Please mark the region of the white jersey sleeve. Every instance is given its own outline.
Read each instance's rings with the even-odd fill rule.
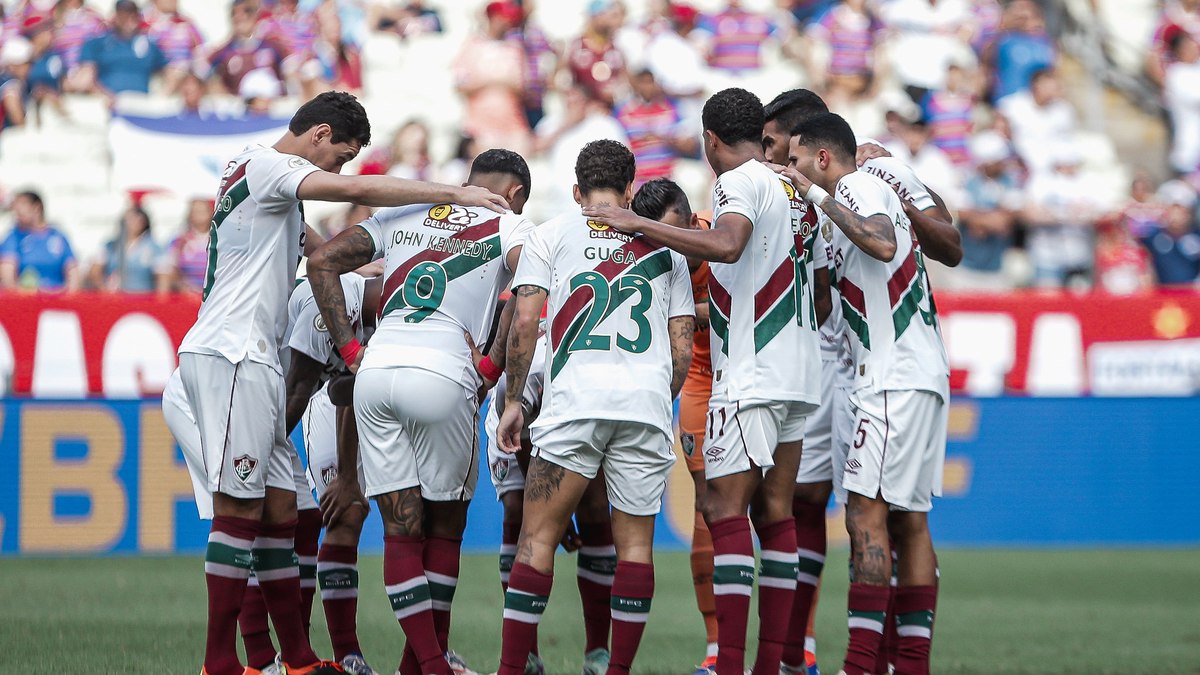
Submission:
[[[267,209],[282,208],[296,204],[298,200],[297,191],[302,181],[309,175],[321,170],[300,156],[278,153],[269,159],[252,161],[247,168],[248,178],[260,205]]]
[[[936,203],[926,185],[921,181],[907,164],[893,157],[879,157],[867,161],[860,169],[881,179],[889,185],[903,201],[911,201],[916,208],[922,211],[935,207]]]
[[[893,216],[890,210],[889,195],[886,190],[887,186],[878,181],[847,181],[843,179],[836,188],[835,200],[864,218],[882,214],[890,220]]]
[[[384,223],[401,219],[410,214],[429,209],[429,205],[408,205],[404,206],[381,209],[357,225],[368,232],[374,247],[374,252],[377,257],[384,254],[386,246],[384,227]]]
[[[512,289],[525,285],[535,286],[549,291],[552,279],[549,246],[542,230],[534,229],[525,240],[519,262],[517,272],[512,283]]]
[[[714,203],[713,224],[723,215],[728,214],[742,215],[753,223],[757,212],[756,204],[751,201],[757,190],[751,178],[747,173],[739,171],[731,171],[723,174],[717,179],[714,185]]]
[[[695,315],[695,305],[690,274],[686,258],[672,251],[672,258],[674,262],[669,287],[671,295],[668,308],[668,319]]]
[[[505,270],[510,273],[514,271],[508,267],[508,257],[515,248],[522,247],[535,228],[534,224],[526,218],[515,214],[507,214],[501,218],[502,252],[501,256]]]

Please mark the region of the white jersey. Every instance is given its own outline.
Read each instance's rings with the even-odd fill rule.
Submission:
[[[413,367],[434,372],[473,390],[480,384],[463,333],[468,330],[477,344],[487,343],[499,294],[512,276],[506,258],[514,248],[522,245],[534,226],[523,216],[449,204],[425,205],[383,209],[358,225],[368,231],[377,252],[385,255],[385,280],[380,303],[381,319],[363,358],[361,368]]]
[[[524,416],[524,423],[527,428],[539,417],[544,390],[547,341],[543,334],[537,342],[530,365],[521,399]],[[492,401],[485,419],[485,431],[490,439],[495,439],[500,417],[503,415],[507,388],[507,375],[502,375],[492,392]]]
[[[892,262],[885,263],[870,256],[855,246],[836,225],[832,236],[837,285],[840,291],[845,337],[853,360],[853,390],[870,387],[875,392],[890,390],[921,390],[933,392],[947,401],[949,396],[949,369],[919,244],[911,235],[911,225],[895,192],[882,180],[865,172],[859,171],[843,177],[836,187],[835,200],[864,217],[883,213],[894,225],[897,250]]]
[[[288,329],[280,359],[287,369],[291,350],[295,350],[326,366],[320,380],[326,381],[333,375],[345,369],[345,364],[335,346],[313,295],[312,288],[307,278],[298,279],[288,302]],[[360,342],[364,337],[362,313],[364,302],[366,279],[358,274],[351,272],[340,276],[345,301],[347,317]]]
[[[228,164],[223,175],[210,231],[208,267],[203,300],[196,322],[182,342],[179,352],[219,355],[236,364],[247,358],[282,373],[279,355],[288,321],[287,304],[303,249],[305,226],[301,204],[296,193],[303,179],[319,169],[302,157],[280,153],[269,146],[250,146]]]
[[[733,263],[710,263],[709,296],[714,395],[721,395],[726,401],[796,401],[818,404],[820,400],[820,358],[812,284],[814,253],[819,238],[815,215],[794,193],[791,184],[758,161],[752,160],[721,175],[714,186],[714,223],[730,212],[746,217],[754,227],[740,259]]]
[[[669,436],[672,428],[672,397],[670,389],[673,367],[668,321],[672,318],[695,315],[688,266],[684,257],[645,237],[624,235],[575,213],[559,216],[536,229],[525,244],[513,288],[529,284],[549,291],[547,319],[549,345],[545,358],[546,382],[541,413],[532,429],[578,420],[593,419],[638,422],[657,427]]]

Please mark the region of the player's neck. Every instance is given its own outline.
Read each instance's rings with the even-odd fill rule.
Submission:
[[[752,160],[765,161],[765,155],[760,144],[747,141],[731,146],[726,146],[720,157],[722,167],[720,173],[734,169]]]
[[[836,189],[838,184],[842,178],[855,172],[858,168],[853,165],[834,164],[829,167],[822,179],[813,182],[828,192],[833,193]]]
[[[611,190],[595,190],[585,196],[581,196],[581,200],[580,204],[582,207],[603,206],[616,206],[620,208],[628,208],[629,204],[624,194]]]

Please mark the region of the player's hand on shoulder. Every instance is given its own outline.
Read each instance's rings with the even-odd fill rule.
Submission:
[[[514,454],[521,449],[521,434],[524,423],[524,415],[521,405],[507,405],[501,417],[498,428],[498,443],[501,451],[507,454]]]
[[[878,158],[891,157],[892,155],[887,149],[875,143],[865,143],[857,146],[856,157],[856,164],[860,167],[864,165],[867,161]]]
[[[582,208],[582,214],[590,220],[594,221],[625,233],[637,233],[641,231],[641,219],[631,210],[610,205],[596,205]]]
[[[775,171],[782,177],[790,182],[799,195],[805,195],[807,191],[813,184],[811,180],[795,167],[766,163],[768,167]]]
[[[339,474],[329,484],[321,496],[320,505],[324,525],[328,527],[337,523],[351,511],[358,508],[369,511],[369,504],[356,476],[346,476]]]
[[[486,208],[499,212],[509,211],[510,206],[504,197],[495,194],[486,188],[470,185],[459,188],[459,197],[454,201],[463,206],[472,206]]]

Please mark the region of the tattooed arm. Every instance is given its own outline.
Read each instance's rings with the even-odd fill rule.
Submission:
[[[521,399],[538,338],[538,326],[542,309],[548,294],[547,290],[534,285],[522,285],[514,289],[515,307],[508,338],[506,361],[507,390],[505,400],[505,409],[498,428],[499,444],[503,452],[514,453],[520,449],[523,414]]]
[[[831,196],[827,196],[818,205],[855,245],[869,255],[884,262],[890,262],[896,254],[897,244],[893,222],[884,214],[880,213],[864,217],[838,202]]]
[[[671,317],[668,322],[673,369],[672,373],[671,388],[672,399],[678,396],[684,383],[691,364],[693,335],[695,331],[695,321],[693,316]]]
[[[372,260],[375,248],[369,233],[362,227],[352,226],[321,247],[309,260],[307,270],[314,296],[334,344],[339,349],[357,337],[347,315],[345,298],[339,275],[358,268]],[[358,364],[347,364],[354,372]]]
[[[739,213],[726,213],[718,217],[710,229],[704,230],[679,228],[639,216],[631,210],[607,205],[584,207],[583,215],[625,233],[641,233],[686,256],[714,262],[733,263],[741,257],[753,231],[753,225],[749,219]]]

